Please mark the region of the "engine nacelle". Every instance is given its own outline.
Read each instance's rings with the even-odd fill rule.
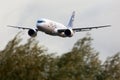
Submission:
[[[35,29],[29,29],[28,31],[28,35],[32,37],[36,37],[37,35],[37,30]]]
[[[66,29],[64,32],[65,36],[70,37],[71,37],[75,34],[74,33],[72,29]]]

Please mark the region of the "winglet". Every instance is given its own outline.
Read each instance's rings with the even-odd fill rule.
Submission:
[[[68,26],[67,24],[68,28],[72,28],[73,26],[74,19],[75,15],[75,11],[73,11],[68,24]]]

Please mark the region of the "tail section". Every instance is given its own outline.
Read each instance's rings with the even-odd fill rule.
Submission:
[[[73,26],[74,19],[75,15],[75,10],[74,12],[73,10],[72,15],[70,18],[69,22],[67,26],[68,28],[72,28]]]

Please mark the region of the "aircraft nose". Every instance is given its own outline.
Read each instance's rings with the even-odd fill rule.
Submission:
[[[38,27],[36,28],[41,30],[43,29],[48,25],[46,23],[37,23],[36,27]]]
[[[44,25],[37,23],[36,27],[37,26],[38,27],[42,27]]]
[[[43,28],[43,25],[39,24],[36,25],[37,29],[39,29]]]
[[[42,27],[46,26],[46,24],[44,23],[37,23],[37,26]]]

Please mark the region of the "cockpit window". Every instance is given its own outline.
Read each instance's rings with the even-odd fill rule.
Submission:
[[[46,21],[40,20],[38,20],[37,23],[42,23]]]

